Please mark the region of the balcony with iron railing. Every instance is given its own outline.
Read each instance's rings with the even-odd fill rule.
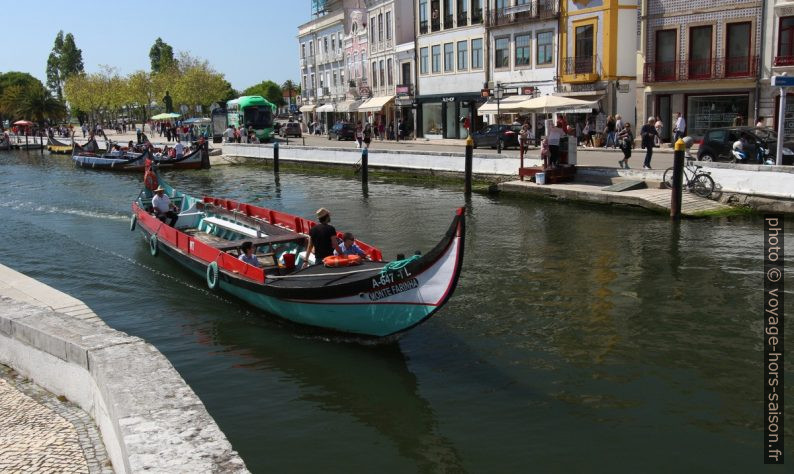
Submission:
[[[316,98],[314,89],[303,89],[301,92],[301,97],[304,101],[311,100],[315,99]]]
[[[472,10],[471,15],[471,23],[472,25],[477,24],[481,24],[483,21],[483,13],[482,8],[480,8]]]
[[[454,28],[454,15],[452,14],[446,14],[444,17],[444,29],[449,29]]]
[[[436,18],[431,20],[431,31],[434,32],[440,31],[441,23],[440,24],[440,19]]]
[[[745,57],[698,59],[691,59],[667,62],[651,62],[645,63],[643,79],[645,83],[725,79],[750,79],[755,77],[757,73],[759,60],[758,56],[743,56]]]
[[[774,57],[773,66],[778,67],[787,67],[794,66],[794,55],[778,55]]]
[[[468,12],[464,11],[460,12],[458,12],[457,17],[457,26],[459,27],[463,27],[468,25]]]
[[[562,81],[569,83],[585,83],[598,81],[600,79],[601,69],[599,58],[596,54],[592,56],[579,56],[566,58],[561,62],[562,76]]]
[[[426,20],[424,21],[420,21],[419,26],[419,33],[422,34],[427,34],[428,32],[428,21]]]
[[[535,0],[524,4],[516,5],[509,7],[491,10],[488,11],[486,17],[486,26],[491,28],[540,21],[551,20],[559,17],[559,0]]]

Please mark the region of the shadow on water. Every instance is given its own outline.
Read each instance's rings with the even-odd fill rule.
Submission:
[[[324,343],[313,337],[303,337],[277,330],[267,323],[249,321],[244,325],[239,322],[226,319],[213,322],[210,328],[199,332],[199,343],[223,346],[242,361],[235,364],[235,368],[263,375],[280,373],[300,388],[297,400],[307,402],[324,412],[348,414],[362,425],[375,429],[392,443],[401,456],[412,461],[421,472],[464,472],[461,457],[452,442],[439,433],[438,423],[432,407],[419,393],[417,377],[408,370],[406,358],[398,344],[369,347],[333,342]],[[249,447],[245,441],[234,440],[234,445],[245,456]]]

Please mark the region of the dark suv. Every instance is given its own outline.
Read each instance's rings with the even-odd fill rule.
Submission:
[[[328,139],[330,140],[334,138],[338,140],[355,140],[355,128],[352,124],[344,123],[336,123],[330,130],[328,134]]]
[[[472,133],[472,137],[474,142],[474,148],[490,146],[492,148],[497,148],[498,141],[501,140],[503,149],[511,147],[519,148],[518,139],[521,126],[515,125],[497,125],[493,124],[488,126],[483,130]]]
[[[777,144],[777,136],[775,131],[770,128],[742,127],[711,128],[705,132],[699,147],[697,156],[698,160],[707,161],[733,161],[732,149],[734,142],[744,138],[744,151],[750,158],[749,163],[758,163],[757,154],[757,148],[759,144],[766,149],[767,155],[764,159],[775,157]],[[783,154],[783,165],[791,165],[794,161],[794,143],[784,143]]]

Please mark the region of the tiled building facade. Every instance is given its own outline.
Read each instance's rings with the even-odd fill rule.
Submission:
[[[742,0],[643,0],[641,53],[643,65],[637,108],[640,117],[659,116],[664,124],[663,137],[667,142],[672,135],[672,125],[676,113],[681,111],[687,122],[687,134],[698,137],[709,128],[752,122],[756,117],[755,104],[759,95],[756,89],[761,53],[762,2]]]

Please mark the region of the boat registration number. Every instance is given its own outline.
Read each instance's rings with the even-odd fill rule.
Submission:
[[[396,271],[383,274],[376,278],[372,278],[372,288],[375,289],[385,286],[391,285],[395,282],[412,276],[407,268],[402,268]]]

